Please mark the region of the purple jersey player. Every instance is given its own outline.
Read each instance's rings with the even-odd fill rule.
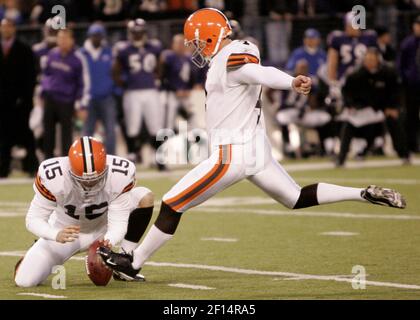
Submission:
[[[43,40],[40,42],[33,45],[32,49],[39,62],[39,67],[41,71],[45,67],[46,59],[48,53],[52,48],[56,46],[57,33],[58,29],[54,29],[54,19],[58,19],[56,17],[46,20],[43,30]]]
[[[58,30],[54,29],[53,25],[59,18],[58,16],[48,19],[45,23],[43,30],[43,38],[41,42],[37,43],[32,46],[32,50],[37,61],[38,84],[35,88],[34,95],[34,107],[31,113],[30,118],[30,127],[33,131],[38,144],[40,143],[40,138],[42,137],[43,131],[42,116],[43,118],[43,101],[40,95],[41,91],[40,80],[40,76],[43,69],[45,68],[48,54],[51,49],[56,46],[57,34]]]
[[[120,67],[124,79],[122,83],[124,88],[129,90],[142,89],[147,89],[156,88],[156,79],[157,57],[161,49],[148,42],[144,43],[141,47],[136,47],[130,40],[122,44],[120,43],[116,51],[116,60]]]
[[[354,17],[352,11],[345,16],[345,27],[344,31],[333,31],[328,37],[328,57],[327,61],[328,65],[328,72],[330,80],[339,80],[345,76],[349,68],[356,66],[360,64],[368,47],[377,47],[377,39],[376,32],[372,30],[362,30],[359,28],[354,28],[352,25],[352,20]]]
[[[157,149],[160,144],[156,139],[159,130],[163,128],[164,116],[156,81],[157,81],[158,57],[162,48],[154,40],[148,40],[146,30],[146,22],[142,19],[137,19],[128,22],[127,28],[128,34],[128,41],[117,43],[114,52],[115,59],[114,60],[113,70],[114,80],[116,84],[123,88],[123,109],[128,139],[129,159],[135,161],[136,157],[137,147],[142,123],[144,119],[147,131],[151,137],[153,147]],[[164,166],[158,164],[158,169],[164,169]]]

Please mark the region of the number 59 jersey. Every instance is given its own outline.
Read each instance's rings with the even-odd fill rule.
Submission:
[[[70,165],[68,157],[60,157],[48,159],[41,163],[33,187],[36,195],[33,201],[36,201],[45,208],[48,207],[53,211],[49,218],[49,223],[61,228],[70,225],[80,225],[81,231],[87,233],[106,224],[108,209],[119,196],[131,190],[136,184],[135,177],[136,169],[133,163],[123,158],[116,156],[107,155],[106,163],[108,171],[104,188],[94,195],[86,196],[79,189],[75,187],[70,175]],[[121,214],[130,214],[125,212],[124,208],[120,208]],[[112,209],[119,211],[117,207]]]

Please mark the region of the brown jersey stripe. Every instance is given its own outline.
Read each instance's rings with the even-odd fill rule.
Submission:
[[[36,182],[36,185],[39,191],[45,196],[50,199],[54,201],[56,200],[54,195],[43,185],[38,175],[38,178]]]
[[[258,59],[255,55],[248,53],[233,53],[228,57],[233,57],[246,55],[249,56],[254,57]]]
[[[43,196],[47,199],[51,201],[56,201],[56,199],[53,195],[49,193],[44,189],[37,183],[35,184],[38,190],[42,195]]]
[[[242,59],[249,59],[251,61],[255,61],[259,62],[259,58],[251,54],[231,54],[228,59],[228,61],[234,61]]]
[[[55,196],[43,185],[39,176],[37,174],[35,181],[35,185],[40,193],[46,198],[51,201],[54,201],[55,203],[56,199]]]
[[[243,57],[239,57],[231,58],[228,59],[228,63],[242,61],[246,61],[254,63],[258,63],[259,61],[259,59],[254,57],[244,56]]]
[[[125,187],[122,192],[123,193],[127,192],[134,188],[135,184],[135,181],[133,181]]]
[[[245,64],[251,63],[258,64],[259,62],[258,60],[252,59],[252,60],[248,58],[242,58],[244,59],[239,59],[231,60],[227,62],[227,68],[232,68],[244,65]]]

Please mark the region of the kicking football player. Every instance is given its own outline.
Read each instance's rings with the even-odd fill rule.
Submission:
[[[15,270],[15,283],[21,287],[29,287],[38,285],[44,281],[52,271],[53,266],[62,264],[75,254],[85,250],[97,239],[103,239],[105,245],[115,245],[121,242],[122,249],[128,251],[135,249],[151,218],[154,200],[152,192],[144,187],[136,187],[135,173],[136,169],[133,163],[121,157],[107,155],[103,144],[94,138],[85,136],[73,142],[67,157],[50,158],[41,163],[34,184],[35,194],[26,217],[26,228],[40,238],[17,264]],[[141,281],[145,279],[139,274],[134,280]]]
[[[340,201],[350,200],[385,205],[398,208],[405,208],[405,202],[401,195],[393,190],[372,186],[365,188],[346,187],[324,183],[313,184],[301,188],[271,155],[271,147],[265,133],[260,98],[262,85],[275,89],[290,89],[302,94],[309,94],[311,87],[311,78],[300,75],[293,77],[275,68],[261,66],[258,47],[247,41],[229,39],[231,28],[226,17],[218,10],[207,8],[196,11],[185,21],[184,32],[186,44],[196,47],[193,56],[194,62],[200,66],[209,65],[206,83],[206,121],[211,143],[212,152],[209,158],[201,163],[188,173],[163,196],[159,216],[140,245],[134,250],[133,255],[115,253],[105,246],[97,249],[107,265],[112,268],[122,277],[128,280],[134,279],[147,259],[173,237],[183,212],[200,204],[226,188],[246,178],[263,190],[274,199],[291,209],[296,209]]]

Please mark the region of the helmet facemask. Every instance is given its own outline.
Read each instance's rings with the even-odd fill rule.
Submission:
[[[189,41],[185,40],[184,45],[188,47],[190,47],[194,49],[191,55],[191,59],[192,61],[197,67],[202,68],[206,66],[209,62],[210,61],[210,57],[206,56],[203,52],[207,45],[206,41],[198,39],[194,39]]]
[[[95,172],[91,174],[83,173],[83,176],[75,175],[70,169],[70,176],[74,184],[77,189],[84,197],[88,197],[96,195],[99,192],[104,189],[107,178],[108,171],[108,167],[106,166],[103,172],[99,174]]]

